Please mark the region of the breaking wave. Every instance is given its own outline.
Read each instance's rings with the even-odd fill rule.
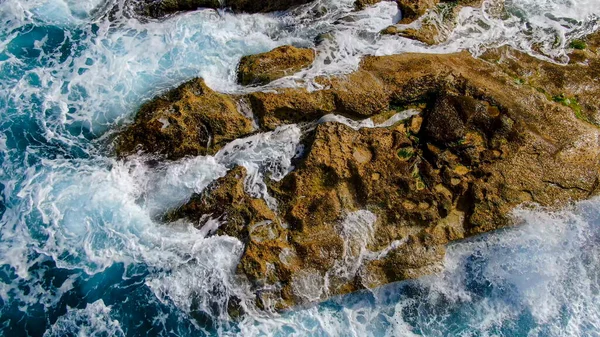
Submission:
[[[235,15],[225,10],[200,10],[159,20],[141,20],[126,13],[109,16],[108,10],[122,1],[4,0],[0,4],[0,332],[6,336],[195,336],[199,335],[330,336],[520,336],[598,336],[598,293],[600,200],[593,199],[557,213],[539,209],[521,209],[514,212],[524,225],[449,246],[443,274],[338,298],[315,306],[281,314],[263,314],[254,310],[243,282],[236,280],[234,270],[244,246],[235,238],[206,236],[217,219],[206,219],[206,224],[179,223],[166,225],[157,220],[165,210],[180,204],[237,165],[245,166],[249,173],[245,188],[253,195],[263,197],[274,207],[263,181],[264,174],[279,180],[293,169],[292,159],[301,152],[301,126],[291,125],[232,142],[216,154],[150,166],[142,157],[123,161],[113,158],[109,144],[114,131],[129,121],[142,102],[192,77],[201,75],[216,91],[235,92],[301,85],[319,89],[311,80],[317,76],[343,74],[356,69],[362,56],[410,52],[448,53],[466,49],[476,54],[491,46],[510,45],[541,57],[564,63],[568,42],[598,28],[599,2],[588,0],[506,0],[507,16],[493,16],[494,0],[487,1],[482,9],[463,8],[456,28],[442,45],[431,47],[400,37],[383,37],[377,32],[401,19],[394,2],[384,2],[362,11],[353,12],[353,0],[320,0],[290,12],[265,15]],[[313,67],[262,88],[240,88],[235,82],[235,67],[242,55],[263,52],[285,43],[313,47],[320,51]],[[358,214],[354,222],[341,224],[349,237],[369,230],[370,214]],[[356,128],[376,126],[370,121],[359,123],[331,115],[323,120],[338,120]],[[247,314],[235,320],[227,314],[230,306],[241,306]]]

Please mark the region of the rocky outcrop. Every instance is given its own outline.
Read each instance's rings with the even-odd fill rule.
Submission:
[[[569,64],[563,65],[543,61],[529,55],[506,47],[492,50],[485,53],[482,58],[498,65],[510,76],[516,84],[527,87],[532,87],[544,94],[547,98],[572,109],[577,118],[591,123],[600,126],[600,87],[597,82],[600,77],[600,33],[596,33],[577,41],[578,48],[574,48],[569,55],[570,59]]]
[[[224,94],[218,93],[207,87],[202,79],[197,78],[183,84],[179,87],[143,105],[137,114],[134,123],[130,126],[118,137],[116,149],[119,156],[125,156],[138,152],[152,153],[171,159],[177,159],[187,155],[202,155],[214,153],[224,144],[253,131],[252,121],[238,111],[237,104],[232,98]]]
[[[293,275],[299,272],[301,267],[300,260],[293,255],[294,249],[288,240],[288,230],[274,211],[269,208],[264,200],[253,198],[247,195],[244,189],[244,181],[246,177],[246,169],[238,166],[229,171],[227,175],[217,180],[201,194],[194,195],[189,202],[165,216],[165,221],[174,221],[181,218],[185,218],[198,224],[203,224],[212,217],[222,225],[214,230],[213,234],[234,236],[245,243],[245,251],[238,266],[238,272],[250,279],[255,283],[272,284],[284,279],[288,279]],[[270,305],[264,291],[259,304],[263,305]],[[289,306],[292,302],[287,304],[274,302],[279,310]]]
[[[415,20],[424,14],[428,10],[435,7],[439,2],[439,0],[397,0],[398,5],[401,11],[402,17],[401,23],[409,23]]]
[[[265,0],[261,1],[243,0],[229,0],[222,2],[218,0],[149,0],[142,2],[138,11],[142,15],[159,18],[172,13],[183,11],[195,10],[199,8],[215,8],[228,7],[237,12],[253,13],[279,11],[285,10],[311,2],[313,0]]]
[[[312,49],[306,48],[298,48],[286,45],[274,49],[268,52],[260,54],[244,56],[239,63],[238,72],[238,82],[243,85],[263,85],[275,80],[295,73],[311,65],[315,58],[315,53]]]
[[[267,181],[270,195],[278,201],[276,209],[270,209],[264,200],[251,197],[244,190],[245,170],[237,166],[202,193],[165,217],[169,221],[185,218],[201,226],[210,218],[222,224],[217,228],[208,228],[217,234],[235,236],[247,244],[237,272],[251,283],[259,307],[281,309],[399,280],[418,277],[439,270],[447,243],[514,224],[509,212],[517,206],[535,204],[552,207],[593,196],[599,193],[600,161],[600,131],[598,124],[598,35],[593,35],[580,43],[586,46],[573,52],[569,66],[550,64],[506,48],[490,51],[478,59],[465,52],[447,55],[410,54],[364,58],[359,70],[344,77],[318,79],[327,89],[312,92],[298,88],[252,93],[237,98],[213,92],[197,79],[142,107],[133,126],[124,133],[119,144],[123,155],[138,147],[170,157],[214,151],[216,145],[205,146],[196,140],[214,139],[219,143],[250,131],[250,121],[235,110],[235,100],[247,101],[264,131],[284,124],[315,120],[331,112],[359,119],[388,116],[409,107],[420,110],[420,114],[387,127],[355,129],[336,122],[321,123],[305,135],[305,156],[295,164],[296,169],[280,181]],[[212,136],[200,138],[192,125],[206,125]]]
[[[389,94],[380,79],[366,72],[358,72],[348,75],[348,79],[321,79],[320,82],[329,89],[310,92],[305,89],[283,89],[267,92],[258,92],[249,94],[245,97],[249,102],[257,119],[262,127],[266,129],[272,129],[283,124],[314,120],[326,114],[337,112],[359,119],[363,119],[389,110]]]
[[[225,220],[219,232],[241,238],[248,245],[237,270],[255,287],[259,306],[280,309],[395,281],[418,277],[439,270],[447,243],[512,224],[509,212],[517,205],[535,203],[546,206],[555,206],[597,194],[600,169],[600,129],[577,116],[577,112],[542,93],[534,87],[515,82],[503,67],[461,53],[449,55],[405,55],[365,58],[359,71],[345,78],[329,81],[330,89],[310,93],[300,89],[288,89],[273,93],[250,94],[255,108],[261,110],[260,121],[268,127],[290,122],[314,119],[325,113],[342,112],[357,117],[389,112],[390,107],[414,106],[423,109],[420,114],[390,127],[355,130],[338,122],[321,124],[307,136],[307,153],[295,170],[279,182],[269,182],[270,194],[280,202],[277,210],[268,210],[263,201],[249,198],[243,190],[243,170],[238,168],[217,183],[215,189],[193,197],[190,202],[170,215],[170,219],[187,218],[197,221],[205,213]],[[583,70],[589,65],[578,64]]]
[[[409,2],[408,8],[413,5],[417,6],[422,10],[418,10],[413,14],[403,18],[398,24],[387,27],[381,33],[385,35],[396,35],[416,40],[431,45],[444,42],[455,27],[457,23],[459,13],[465,6],[480,7],[482,0],[474,0],[470,1],[459,1],[443,2],[431,1],[421,4],[418,2]],[[413,13],[409,9],[407,13]]]

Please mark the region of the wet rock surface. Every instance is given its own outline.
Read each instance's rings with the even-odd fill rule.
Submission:
[[[430,1],[422,3],[407,1],[405,7],[409,7],[402,12],[407,14],[398,24],[387,27],[381,33],[385,35],[396,35],[419,41],[429,45],[433,45],[439,43],[444,42],[457,24],[459,12],[466,6],[475,7],[481,6],[482,0],[474,0],[470,1]],[[416,6],[421,9],[415,11],[409,8]]]
[[[218,93],[209,88],[202,79],[197,78],[187,82],[162,96],[158,97],[143,105],[137,114],[134,123],[121,134],[117,140],[116,148],[118,156],[126,156],[139,152],[152,153],[171,159],[176,159],[190,155],[202,155],[215,153],[220,147],[228,142],[253,131],[252,121],[239,112],[236,101],[224,94]]]
[[[162,0],[158,1],[147,1],[142,3],[139,7],[138,12],[143,15],[155,18],[159,18],[170,14],[182,11],[189,11],[196,10],[200,8],[220,8],[221,6],[219,0]]]
[[[485,53],[482,58],[498,65],[518,84],[527,87],[532,87],[543,94],[549,99],[572,109],[578,118],[593,124],[600,126],[600,88],[598,84],[600,80],[600,33],[596,33],[582,39],[571,42],[570,62],[565,65],[547,62],[518,51],[508,48],[503,48],[491,50]]]
[[[293,7],[309,3],[314,0],[266,0],[262,1],[248,0],[226,0],[226,6],[231,7],[234,11],[252,13],[265,12],[280,11],[289,9]]]
[[[315,53],[312,49],[306,48],[298,48],[286,45],[262,54],[244,56],[241,60],[238,69],[238,82],[243,85],[263,85],[275,80],[295,73],[310,66],[313,62],[315,58]]]
[[[271,210],[263,200],[250,197],[244,189],[245,169],[236,167],[201,194],[167,215],[166,220],[189,219],[199,226],[208,226],[210,218],[219,220],[221,227],[211,229],[215,234],[235,236],[247,245],[237,272],[248,281],[255,293],[258,307],[277,309],[323,300],[331,296],[433,273],[440,269],[447,243],[514,224],[509,212],[517,206],[535,204],[554,207],[597,194],[600,168],[600,130],[597,126],[597,64],[596,35],[586,39],[587,49],[572,53],[572,62],[566,66],[547,63],[508,49],[492,50],[479,60],[466,53],[443,55],[406,54],[382,57],[366,57],[357,72],[344,77],[318,79],[327,89],[311,92],[304,89],[284,89],[232,97],[212,92],[199,80],[186,85],[142,108],[134,125],[123,134],[121,149],[133,149],[138,141],[146,151],[164,154],[171,158],[211,151],[212,147],[185,146],[181,140],[186,133],[163,132],[164,123],[156,124],[165,118],[179,130],[187,130],[190,123],[180,121],[177,106],[195,106],[194,115],[201,122],[234,121],[213,137],[221,142],[250,131],[249,121],[235,110],[235,100],[248,100],[262,130],[269,130],[284,124],[314,121],[326,114],[337,113],[357,119],[386,116],[409,107],[420,109],[420,114],[386,127],[355,129],[337,122],[321,123],[305,134],[305,154],[296,164],[296,169],[279,181],[268,181],[269,193],[279,203]],[[207,120],[201,119],[216,107],[222,109]],[[576,106],[554,96],[576,99]],[[212,105],[201,108],[197,99]],[[168,119],[173,112],[178,118]]]

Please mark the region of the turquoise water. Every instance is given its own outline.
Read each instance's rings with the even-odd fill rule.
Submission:
[[[346,73],[355,69],[362,55],[415,51],[448,52],[466,49],[476,54],[489,46],[510,44],[528,52],[533,41],[542,43],[541,56],[564,62],[566,42],[598,27],[598,1],[506,1],[511,17],[498,19],[481,10],[464,10],[459,27],[446,44],[430,49],[412,41],[378,36],[377,31],[399,20],[401,14],[388,2],[358,13],[351,13],[353,1],[320,1],[290,13],[266,15],[234,15],[225,11],[200,10],[159,21],[140,21],[126,13],[120,13],[109,22],[105,11],[121,2],[42,0],[0,0],[0,331],[3,336],[201,336],[206,335],[299,336],[600,336],[598,292],[600,201],[595,199],[556,213],[540,210],[515,210],[523,226],[450,246],[443,274],[332,300],[326,303],[286,313],[266,315],[247,308],[248,314],[237,320],[228,319],[226,307],[231,298],[249,299],[248,291],[235,280],[233,271],[243,249],[241,242],[229,237],[211,237],[187,223],[165,225],[155,220],[164,211],[179,204],[225,173],[233,165],[245,165],[254,179],[248,190],[266,198],[262,176],[265,172],[279,178],[291,171],[291,158],[297,154],[301,128],[293,125],[238,141],[213,157],[198,157],[148,167],[140,157],[121,162],[113,157],[110,145],[114,132],[131,120],[136,109],[147,99],[194,76],[203,76],[211,87],[226,92],[246,91],[235,84],[235,66],[242,55],[266,51],[284,43],[318,47],[320,54],[313,68],[280,81],[275,86],[296,86],[295,79],[304,78],[311,89],[317,88],[309,79],[319,75]],[[334,38],[315,46],[315,36],[328,31]]]

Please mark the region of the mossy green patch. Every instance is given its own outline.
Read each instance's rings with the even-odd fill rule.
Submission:
[[[582,110],[576,98],[572,97],[569,97],[564,94],[562,94],[558,95],[552,96],[552,100],[565,106],[569,107],[573,110],[575,111],[576,115],[581,114]]]
[[[518,85],[522,85],[525,84],[525,80],[521,79],[522,78],[515,77],[514,79],[514,83]]]
[[[575,115],[578,119],[583,121],[594,125],[599,126],[598,124],[593,122],[584,114],[581,106],[575,97],[569,97],[564,94],[559,94],[561,95],[556,95],[552,97],[552,101],[559,103],[572,109]]]
[[[572,48],[578,50],[583,50],[587,48],[587,44],[582,40],[574,40],[569,43],[570,48]]]
[[[414,149],[409,147],[407,147],[399,150],[397,154],[400,159],[404,160],[408,160],[414,156]]]

